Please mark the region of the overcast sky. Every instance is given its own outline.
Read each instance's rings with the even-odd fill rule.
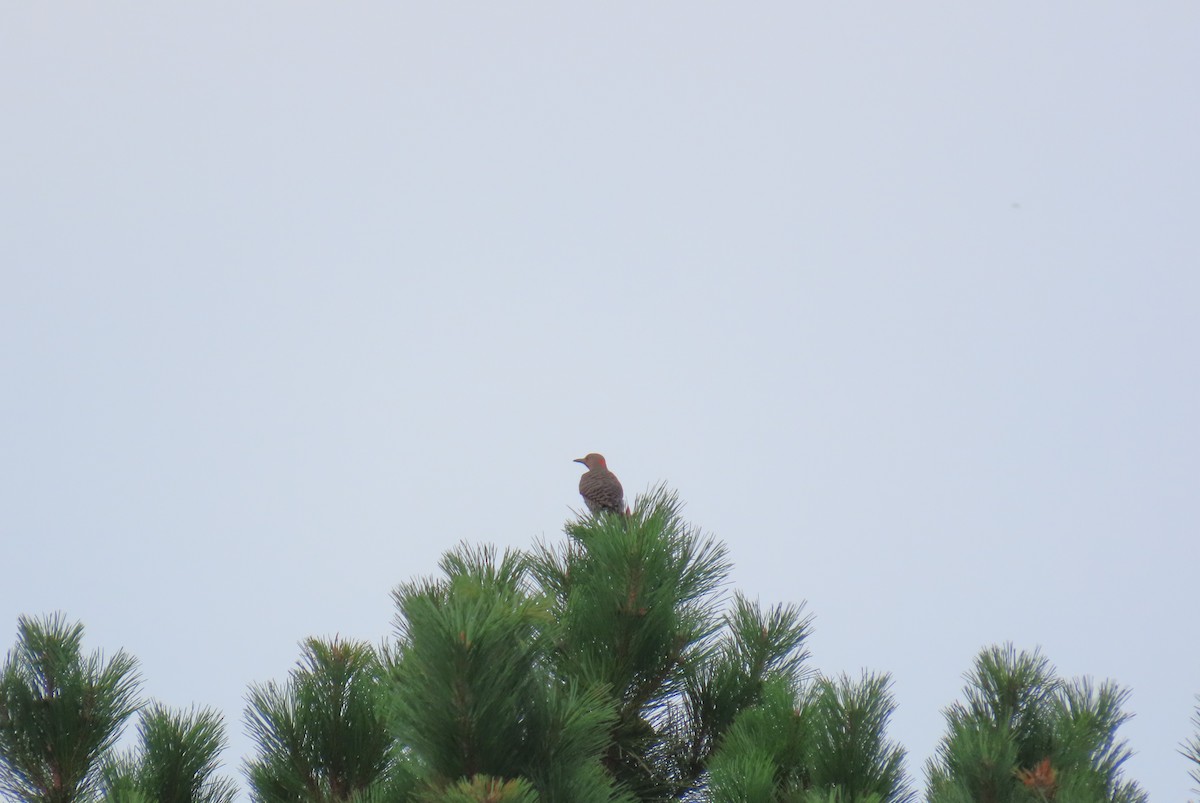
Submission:
[[[812,667],[827,672],[891,671],[899,704],[892,724],[917,785],[974,656],[986,644],[1040,647],[1064,674],[1110,678],[1132,689],[1129,774],[1161,802],[1186,798],[1188,762],[1177,755],[1200,684],[1196,581],[1200,557],[1200,323],[1200,7],[1195,2],[813,3],[36,3],[17,0],[0,8],[0,631],[11,646],[18,615],[59,611],[87,626],[87,646],[139,657],[147,694],[173,706],[214,705],[227,716],[232,774],[251,747],[241,720],[247,684],[285,678],[308,635],[380,640],[392,633],[391,588],[435,569],[438,555],[461,540],[519,547],[557,536],[577,499],[578,456],[599,450],[632,494],[663,481],[681,493],[689,519],[729,544],[735,586],[767,603],[805,601],[815,620]]]

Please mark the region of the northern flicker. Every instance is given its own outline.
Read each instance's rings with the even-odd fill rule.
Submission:
[[[591,453],[574,461],[582,464],[589,469],[581,477],[579,484],[579,491],[590,511],[594,514],[604,511],[624,513],[624,501],[622,485],[617,478],[607,467],[605,458],[597,453]]]

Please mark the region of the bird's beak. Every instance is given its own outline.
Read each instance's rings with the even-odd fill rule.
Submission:
[[[577,458],[579,459],[574,459],[573,462],[575,462],[586,465],[585,458]]]

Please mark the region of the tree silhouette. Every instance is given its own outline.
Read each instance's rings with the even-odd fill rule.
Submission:
[[[1191,738],[1181,746],[1180,752],[1192,765],[1189,771],[1189,775],[1196,786],[1191,790],[1200,796],[1200,696],[1198,696],[1196,708],[1191,719],[1195,731]]]

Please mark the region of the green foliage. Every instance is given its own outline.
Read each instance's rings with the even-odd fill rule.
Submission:
[[[797,800],[802,792],[811,786],[811,769],[808,761],[811,727],[805,710],[800,707],[798,690],[783,678],[766,683],[757,704],[743,711],[736,719],[709,764],[709,787],[714,803],[766,803]]]
[[[529,584],[527,559],[519,553],[507,552],[497,560],[494,549],[461,547],[442,558],[445,579],[407,584],[395,590],[400,642],[390,666],[389,709],[396,738],[419,766],[426,795],[450,794],[464,779],[482,777],[506,781],[524,778],[546,803],[621,800],[598,763],[613,719],[613,708],[600,689],[584,684],[568,684],[550,672],[543,657],[552,620],[544,600]]]
[[[271,683],[250,688],[247,727],[258,742],[258,755],[246,763],[254,800],[270,803],[321,803],[351,800],[355,795],[393,784],[407,788],[404,770],[392,751],[392,741],[379,705],[381,678],[379,660],[374,650],[364,643],[310,639],[304,645],[303,657],[284,687]]]
[[[399,643],[388,663],[388,710],[397,744],[411,759],[424,796],[447,794],[468,779],[525,780],[545,803],[628,800],[665,801],[696,794],[702,786],[708,760],[739,713],[758,702],[768,682],[792,683],[800,676],[810,621],[796,607],[782,606],[766,611],[738,596],[723,614],[721,591],[729,569],[723,546],[683,523],[675,496],[661,489],[638,499],[631,514],[590,516],[567,524],[568,541],[555,547],[542,545],[531,555],[462,546],[442,558],[442,578],[405,584],[395,591]]]
[[[600,515],[567,524],[570,541],[558,548],[542,545],[532,559],[533,573],[550,604],[552,648],[547,657],[557,677],[578,686],[606,689],[616,714],[603,764],[622,786],[644,801],[675,799],[698,787],[710,754],[739,711],[757,700],[767,677],[795,673],[803,659],[802,645],[809,628],[797,609],[781,607],[766,613],[739,597],[728,615],[721,616],[721,591],[730,569],[724,546],[683,523],[677,497],[661,488],[638,498],[629,516]]]
[[[862,801],[875,797],[887,803],[912,799],[903,768],[904,750],[885,738],[887,723],[895,707],[890,677],[865,673],[858,683],[844,676],[836,680],[821,678],[812,686],[805,702],[813,740],[808,753],[812,769],[812,784],[815,789],[838,789],[846,801]]]
[[[895,704],[888,675],[828,678],[814,675],[806,667],[811,620],[799,605],[762,606],[739,594],[724,595],[730,567],[724,546],[682,521],[678,497],[661,487],[639,497],[628,514],[605,513],[567,522],[565,543],[538,545],[531,554],[462,545],[443,556],[440,576],[400,585],[394,592],[398,639],[377,651],[364,643],[310,639],[286,683],[251,686],[245,720],[258,748],[245,765],[255,803],[908,803],[915,797],[903,769],[904,751],[885,735]],[[0,671],[0,792],[9,800],[48,803],[233,803],[234,786],[215,774],[225,741],[220,717],[206,708],[178,713],[154,704],[141,711],[138,746],[120,757],[112,749],[125,720],[140,707],[135,661],[120,651],[109,661],[81,654],[82,628],[53,617],[38,621],[20,618],[18,642]],[[946,709],[947,732],[927,768],[930,803],[1145,803],[1145,793],[1121,775],[1130,750],[1117,737],[1128,693],[1111,683],[1061,679],[1040,653],[1018,653],[1009,645],[982,651],[968,677],[962,700]],[[1182,748],[1200,785],[1199,734]]]
[[[551,598],[560,640],[555,658],[561,672],[588,683],[607,685],[618,697],[625,715],[662,701],[678,688],[676,669],[715,630],[719,597],[714,593],[725,581],[729,568],[724,546],[689,529],[680,518],[677,498],[662,491],[638,499],[630,517],[602,515],[567,524],[566,531],[575,540],[559,553],[543,548],[534,565],[535,572]]]
[[[803,616],[801,608],[793,606],[777,606],[765,612],[740,595],[735,595],[730,611],[725,614],[723,626],[714,644],[686,666],[683,699],[689,731],[690,753],[687,758],[692,775],[701,770],[737,716],[760,699],[767,684],[778,680],[790,685],[802,679],[808,654],[804,646],[810,632],[811,618]]]
[[[877,794],[865,794],[857,796],[851,796],[836,786],[828,789],[812,789],[801,793],[793,799],[798,803],[884,803],[885,798]]]
[[[767,685],[761,702],[740,715],[710,763],[710,786],[714,803],[800,802],[833,800],[857,803],[907,801],[913,798],[903,771],[903,750],[885,738],[886,726],[894,707],[888,677],[865,674],[861,680],[817,678],[802,691],[780,680]]]
[[[394,595],[399,611],[401,646],[392,670],[391,711],[396,729],[422,762],[443,778],[452,779],[480,774],[501,777],[515,773],[527,741],[525,716],[538,681],[530,671],[536,659],[537,604],[522,590],[523,564],[518,554],[508,552],[497,565],[491,550],[472,551],[466,548],[442,558],[446,581],[413,583],[398,588]]]
[[[561,549],[542,548],[534,555],[461,546],[442,557],[442,577],[404,584],[395,590],[398,642],[384,653],[373,699],[390,729],[390,757],[406,782],[392,789],[361,784],[354,800],[373,803],[434,800],[458,794],[533,796],[546,803],[576,803],[674,799],[695,788],[709,756],[739,712],[757,701],[767,680],[798,676],[809,624],[796,608],[781,607],[765,612],[740,597],[723,617],[718,593],[729,568],[722,547],[681,523],[675,498],[661,490],[639,500],[631,516],[603,515],[568,524],[570,539]],[[305,685],[294,678],[290,689],[259,688],[252,696],[251,726],[263,758],[251,766],[252,785],[259,800],[349,800],[350,784],[320,783],[322,773],[300,723],[316,716],[297,701]]]
[[[156,704],[142,710],[140,714],[138,751],[133,755],[110,761],[105,769],[104,796],[107,803],[139,803],[144,800],[156,803],[230,803],[235,797],[235,788],[230,780],[216,777],[220,752],[226,747],[221,717],[215,711],[204,709],[187,712],[175,712]]]
[[[99,784],[101,759],[118,737],[127,718],[138,708],[139,679],[134,658],[119,651],[106,662],[98,651],[85,657],[81,651],[83,628],[54,615],[43,619],[18,618],[18,643],[8,655],[0,676],[0,790],[14,800],[44,803],[71,803],[93,799]]]
[[[1147,799],[1138,786],[1121,778],[1121,767],[1130,752],[1116,737],[1116,730],[1130,717],[1122,709],[1128,693],[1109,682],[1096,687],[1086,679],[1067,681],[1059,679],[1049,661],[1038,653],[1017,653],[1011,644],[982,650],[964,688],[965,703],[954,703],[946,712],[947,732],[928,768],[930,802],[989,801],[996,803],[1043,800],[1134,803]]]
[[[528,783],[519,779],[505,780],[483,776],[475,776],[470,779],[464,779],[435,794],[426,797],[424,803],[539,803],[538,795]]]

